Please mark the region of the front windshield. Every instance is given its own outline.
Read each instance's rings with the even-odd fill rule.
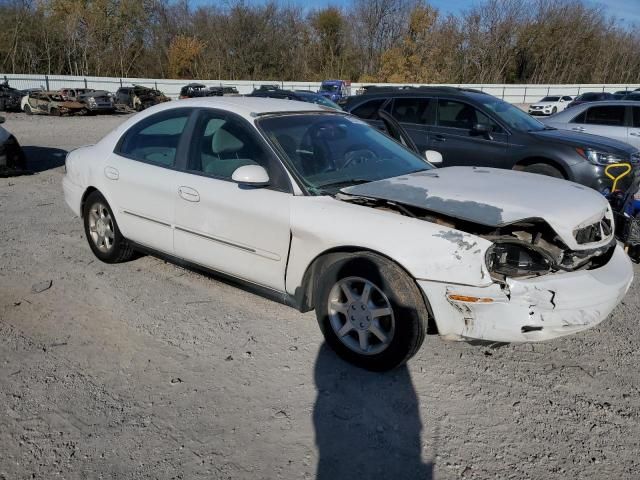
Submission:
[[[555,102],[559,101],[560,98],[556,96],[547,96],[542,99],[541,102]]]
[[[286,156],[289,164],[311,193],[318,195],[336,193],[339,189],[356,184],[404,175],[433,168],[430,164],[376,129],[356,117],[337,114],[323,113],[314,114],[306,113],[267,117],[259,120],[258,125],[266,135]]]
[[[303,93],[298,93],[301,99],[309,103],[317,104],[338,110],[342,110],[342,108],[338,105],[332,101],[320,95]]]
[[[339,85],[333,84],[323,84],[325,83],[321,84],[321,90],[324,91],[332,92],[340,90],[339,89]]]
[[[532,117],[519,108],[514,106],[495,97],[488,95],[478,94],[474,98],[491,111],[505,123],[512,128],[521,131],[540,131],[545,129],[545,125]]]

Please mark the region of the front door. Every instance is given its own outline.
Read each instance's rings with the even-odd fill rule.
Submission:
[[[603,136],[628,143],[628,128],[626,122],[626,106],[622,105],[606,105],[604,106],[594,106],[590,107],[572,122],[571,129],[576,131]]]
[[[202,109],[199,114],[190,142],[191,147],[185,169],[174,180],[175,229],[174,240],[176,255],[195,263],[253,283],[284,292],[285,270],[288,256],[290,237],[290,203],[292,195],[288,190],[288,178],[283,184],[283,169],[250,126],[243,120],[231,114],[210,109]],[[232,173],[243,165],[261,165],[269,172],[270,186],[258,188],[242,186],[232,181]]]
[[[470,104],[456,100],[438,99],[436,126],[430,128],[430,137],[429,148],[441,152],[443,159],[442,167],[455,166],[482,166],[500,168],[512,168],[514,161],[509,155],[509,137],[506,131],[488,116]],[[474,131],[476,125],[484,125],[488,130],[487,134]]]

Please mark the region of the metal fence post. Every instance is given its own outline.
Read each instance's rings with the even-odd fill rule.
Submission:
[[[527,91],[527,87],[526,84],[524,90],[523,103],[526,103]]]
[[[45,75],[45,79],[46,89],[48,91],[50,90],[49,83],[49,79],[48,75]]]
[[[85,89],[88,88],[86,76],[84,79],[84,85]]]
[[[502,99],[504,102],[505,94],[505,90],[506,86],[503,83],[502,95]]]

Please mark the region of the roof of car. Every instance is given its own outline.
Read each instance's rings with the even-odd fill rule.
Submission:
[[[188,107],[203,107],[218,108],[228,110],[248,118],[252,118],[272,113],[283,113],[316,111],[325,112],[330,111],[335,113],[335,110],[320,105],[292,100],[288,100],[260,97],[254,97],[246,96],[244,97],[204,97],[184,99],[172,102],[168,102],[155,106],[150,109],[155,111],[173,108]]]
[[[433,95],[449,95],[460,96],[487,95],[479,90],[453,87],[443,86],[399,87],[393,86],[388,87],[377,87],[370,89],[359,95],[351,96],[348,98],[349,102],[359,102],[359,100],[381,98],[386,98],[398,96],[419,97]]]

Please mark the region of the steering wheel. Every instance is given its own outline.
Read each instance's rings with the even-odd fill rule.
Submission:
[[[369,149],[367,145],[362,144],[351,146],[344,154],[344,162],[341,168],[346,168],[353,164],[361,164],[369,162],[378,162],[380,159],[376,153]]]

